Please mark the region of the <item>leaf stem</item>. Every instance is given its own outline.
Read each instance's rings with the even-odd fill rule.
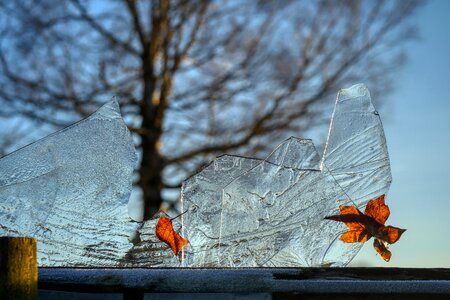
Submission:
[[[187,210],[182,213],[170,219],[171,221],[183,215],[189,211]]]

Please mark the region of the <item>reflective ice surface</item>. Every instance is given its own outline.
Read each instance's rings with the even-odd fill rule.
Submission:
[[[127,238],[137,224],[130,222],[127,212],[127,204],[132,184],[132,175],[137,159],[129,132],[122,120],[117,102],[112,101],[102,107],[90,117],[12,153],[0,160],[0,235],[37,237],[38,242],[38,260],[40,266],[83,266],[120,265],[120,260],[132,246]]]
[[[251,267],[337,266],[344,266],[355,256],[362,244],[345,244],[337,239],[346,228],[341,224],[323,221],[324,216],[338,212],[339,205],[357,205],[362,207],[372,198],[387,193],[391,180],[389,160],[383,130],[379,117],[372,104],[367,88],[360,84],[340,91],[337,98],[324,153],[321,160],[311,141],[291,138],[284,142],[264,161],[228,156],[219,157],[203,170],[185,182],[182,191],[183,210],[190,210],[183,218],[183,233],[190,241],[190,247],[185,247],[184,266]]]
[[[40,266],[167,267],[288,267],[311,266],[344,266],[355,256],[362,244],[345,244],[337,239],[347,229],[343,223],[323,221],[324,216],[337,214],[339,205],[357,205],[363,208],[369,200],[387,192],[391,181],[390,167],[384,134],[379,117],[372,104],[366,87],[360,84],[340,91],[337,98],[324,153],[320,157],[311,141],[292,137],[280,144],[267,159],[262,160],[226,155],[217,158],[202,170],[185,181],[182,190],[182,210],[188,212],[173,222],[174,228],[190,241],[179,257],[175,256],[165,243],[158,240],[154,234],[156,219],[139,224],[129,219],[127,205],[131,189],[133,171],[137,159],[128,130],[122,121],[116,101],[108,103],[87,119],[14,152],[0,160],[0,235],[31,236],[38,238],[38,257]]]

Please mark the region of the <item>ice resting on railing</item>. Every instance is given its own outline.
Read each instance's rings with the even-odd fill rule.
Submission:
[[[378,114],[372,104],[368,90],[362,83],[339,91],[332,118],[324,152],[320,157],[311,141],[292,137],[283,142],[264,160],[228,155],[219,156],[202,170],[183,182],[181,199],[183,215],[172,222],[174,230],[188,241],[180,251],[173,251],[155,236],[156,218],[140,224],[129,219],[127,208],[136,156],[128,130],[123,122],[116,102],[108,103],[87,119],[14,152],[0,160],[0,233],[4,235],[24,235],[38,238],[38,258],[40,266],[167,267],[283,267],[318,266],[345,266],[356,254],[363,244],[345,244],[338,239],[346,230],[344,223],[324,221],[323,217],[337,214],[340,205],[354,205],[364,208],[369,200],[387,194],[391,181],[390,165],[382,125]],[[138,231],[139,241],[132,243],[129,236]]]
[[[127,212],[127,205],[132,185],[132,173],[136,165],[137,158],[130,134],[121,117],[117,101],[113,101],[106,104],[91,116],[67,128],[41,139],[0,159],[0,234],[14,236],[27,236],[37,238],[38,260],[39,266],[116,266],[130,248],[129,233],[137,226],[131,222]]]
[[[356,254],[363,244],[344,244],[337,238],[346,230],[344,225],[323,221],[324,216],[337,212],[339,205],[352,204],[364,207],[369,200],[387,192],[391,182],[390,164],[383,130],[378,113],[373,107],[367,87],[361,84],[339,91],[331,122],[324,152],[320,159],[311,140],[291,138],[279,145],[268,158],[262,161],[226,155],[219,157],[203,170],[184,183],[182,193],[183,211],[196,208],[183,216],[183,228],[186,238],[190,240],[190,247],[185,248],[185,266],[249,267],[345,266]]]

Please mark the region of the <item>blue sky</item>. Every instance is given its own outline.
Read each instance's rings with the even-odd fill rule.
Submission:
[[[389,267],[450,267],[450,0],[430,0],[427,5],[420,10],[414,18],[419,28],[421,38],[417,42],[408,44],[407,52],[409,56],[409,61],[398,75],[394,92],[387,97],[388,102],[380,112],[384,125],[391,161],[393,182],[386,201],[391,210],[391,215],[386,224],[408,229],[397,243],[390,247],[393,254],[391,261],[387,264],[376,254],[371,241],[365,244],[362,250],[349,266],[359,265]]]
[[[450,1],[442,0],[433,0],[421,9],[415,17],[420,33],[421,39],[406,49],[410,59],[397,78],[397,87],[389,97],[390,102],[385,109],[381,110],[390,155],[393,178],[393,182],[386,201],[391,210],[391,215],[386,224],[408,229],[401,239],[390,248],[393,254],[391,261],[386,263],[376,255],[370,240],[350,265],[355,266],[361,264],[373,266],[397,267],[450,267]]]

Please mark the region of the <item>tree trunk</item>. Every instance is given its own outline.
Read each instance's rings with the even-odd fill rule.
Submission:
[[[141,105],[142,126],[141,139],[142,159],[140,169],[140,175],[139,184],[143,192],[144,208],[144,220],[151,218],[160,208],[162,201],[161,192],[163,187],[162,176],[164,165],[164,161],[159,149],[160,145],[159,140],[162,134],[163,118],[167,103],[167,97],[170,92],[171,86],[171,79],[168,75],[168,59],[167,55],[169,39],[169,25],[168,21],[169,1],[163,0],[152,6],[152,28],[149,41],[143,43],[142,63],[143,69],[142,77],[143,83],[143,91]],[[155,75],[155,65],[162,46],[165,50],[164,61],[164,74],[162,78]],[[158,101],[154,101],[154,95],[158,85],[158,80],[162,80],[159,85]]]
[[[153,102],[153,97],[156,85],[157,79],[154,74],[154,62],[156,55],[155,42],[145,46],[142,58],[143,66],[143,72],[142,76],[143,84],[143,90],[140,115],[142,116],[141,133],[140,132],[141,142],[142,158],[139,173],[139,185],[142,189],[144,205],[144,220],[151,218],[159,209],[162,202],[161,192],[162,188],[162,181],[163,161],[159,149],[159,139],[162,133],[162,127],[156,122],[157,116],[157,106]],[[152,42],[158,38],[153,37]]]
[[[147,220],[153,216],[159,209],[162,202],[161,194],[162,186],[162,177],[163,165],[162,158],[159,152],[157,139],[153,139],[153,134],[141,135],[142,141],[141,145],[142,153],[142,159],[140,169],[140,177],[139,184],[143,192],[144,208],[144,220]]]

